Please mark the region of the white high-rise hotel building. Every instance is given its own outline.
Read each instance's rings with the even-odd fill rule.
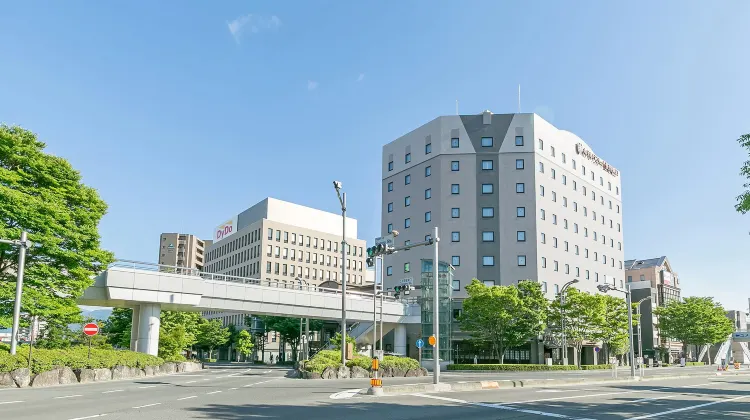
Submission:
[[[539,281],[549,298],[554,298],[561,285],[574,279],[580,280],[576,288],[596,293],[596,285],[607,283],[623,286],[624,282],[621,183],[620,172],[595,155],[587,144],[573,133],[556,128],[536,114],[494,114],[487,111],[478,115],[460,115],[439,117],[384,146],[382,168],[382,234],[398,229],[397,245],[424,240],[438,225],[440,238],[439,258],[454,265],[454,297],[465,297],[464,287],[475,277],[489,284],[508,285],[527,279]],[[432,247],[422,247],[388,256],[386,260],[386,287],[392,287],[405,277],[419,278],[420,258],[432,259]]]

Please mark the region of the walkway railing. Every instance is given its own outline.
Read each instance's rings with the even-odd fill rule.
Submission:
[[[301,290],[311,292],[318,292],[336,294],[341,294],[341,289],[325,288],[310,284],[305,280],[298,278],[289,281],[285,281],[276,279],[260,279],[256,278],[235,276],[223,274],[203,272],[194,268],[182,267],[128,260],[117,260],[108,266],[111,267],[116,267],[168,273],[188,276],[199,277],[208,281],[214,281],[254,285],[284,289]],[[374,294],[361,292],[347,291],[347,296],[371,300]],[[385,300],[395,302],[397,300],[391,296],[385,296]]]

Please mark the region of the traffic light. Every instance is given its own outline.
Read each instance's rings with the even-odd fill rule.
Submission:
[[[369,257],[369,255],[366,259],[366,263],[368,267],[373,267],[375,262],[373,257]]]

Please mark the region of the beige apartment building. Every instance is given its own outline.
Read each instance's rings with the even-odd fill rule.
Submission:
[[[213,241],[205,241],[200,239],[194,235],[182,233],[163,233],[160,235],[159,264],[171,266],[185,267],[197,269],[202,271],[205,264],[205,249],[212,244]]]
[[[214,228],[213,242],[206,250],[205,272],[216,273],[259,279],[279,287],[297,287],[301,284],[318,285],[325,282],[327,287],[341,283],[342,261],[341,257],[342,227],[341,215],[271,198],[267,198]],[[366,241],[357,238],[357,219],[346,218],[347,243],[346,276],[347,285],[364,286],[372,276],[368,272],[365,262]],[[245,313],[212,311],[202,314],[208,319],[221,319],[224,324],[244,327]],[[280,338],[272,331],[267,335],[263,360],[269,361],[272,354],[278,360]],[[287,360],[291,357],[291,348],[280,351]]]
[[[678,358],[682,351],[682,343],[660,335],[658,328],[658,319],[654,313],[655,308],[666,306],[670,301],[679,301],[681,288],[679,276],[673,269],[666,255],[661,257],[641,260],[626,260],[625,265],[625,273],[627,281],[632,291],[633,302],[644,300],[640,305],[643,356],[660,359],[667,362],[671,362]]]

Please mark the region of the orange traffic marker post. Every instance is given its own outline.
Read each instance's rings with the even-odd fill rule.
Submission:
[[[379,358],[372,358],[372,369],[374,376],[370,382],[371,386],[368,390],[368,394],[371,395],[382,396],[383,394],[382,383],[382,379],[378,378],[379,366]]]

